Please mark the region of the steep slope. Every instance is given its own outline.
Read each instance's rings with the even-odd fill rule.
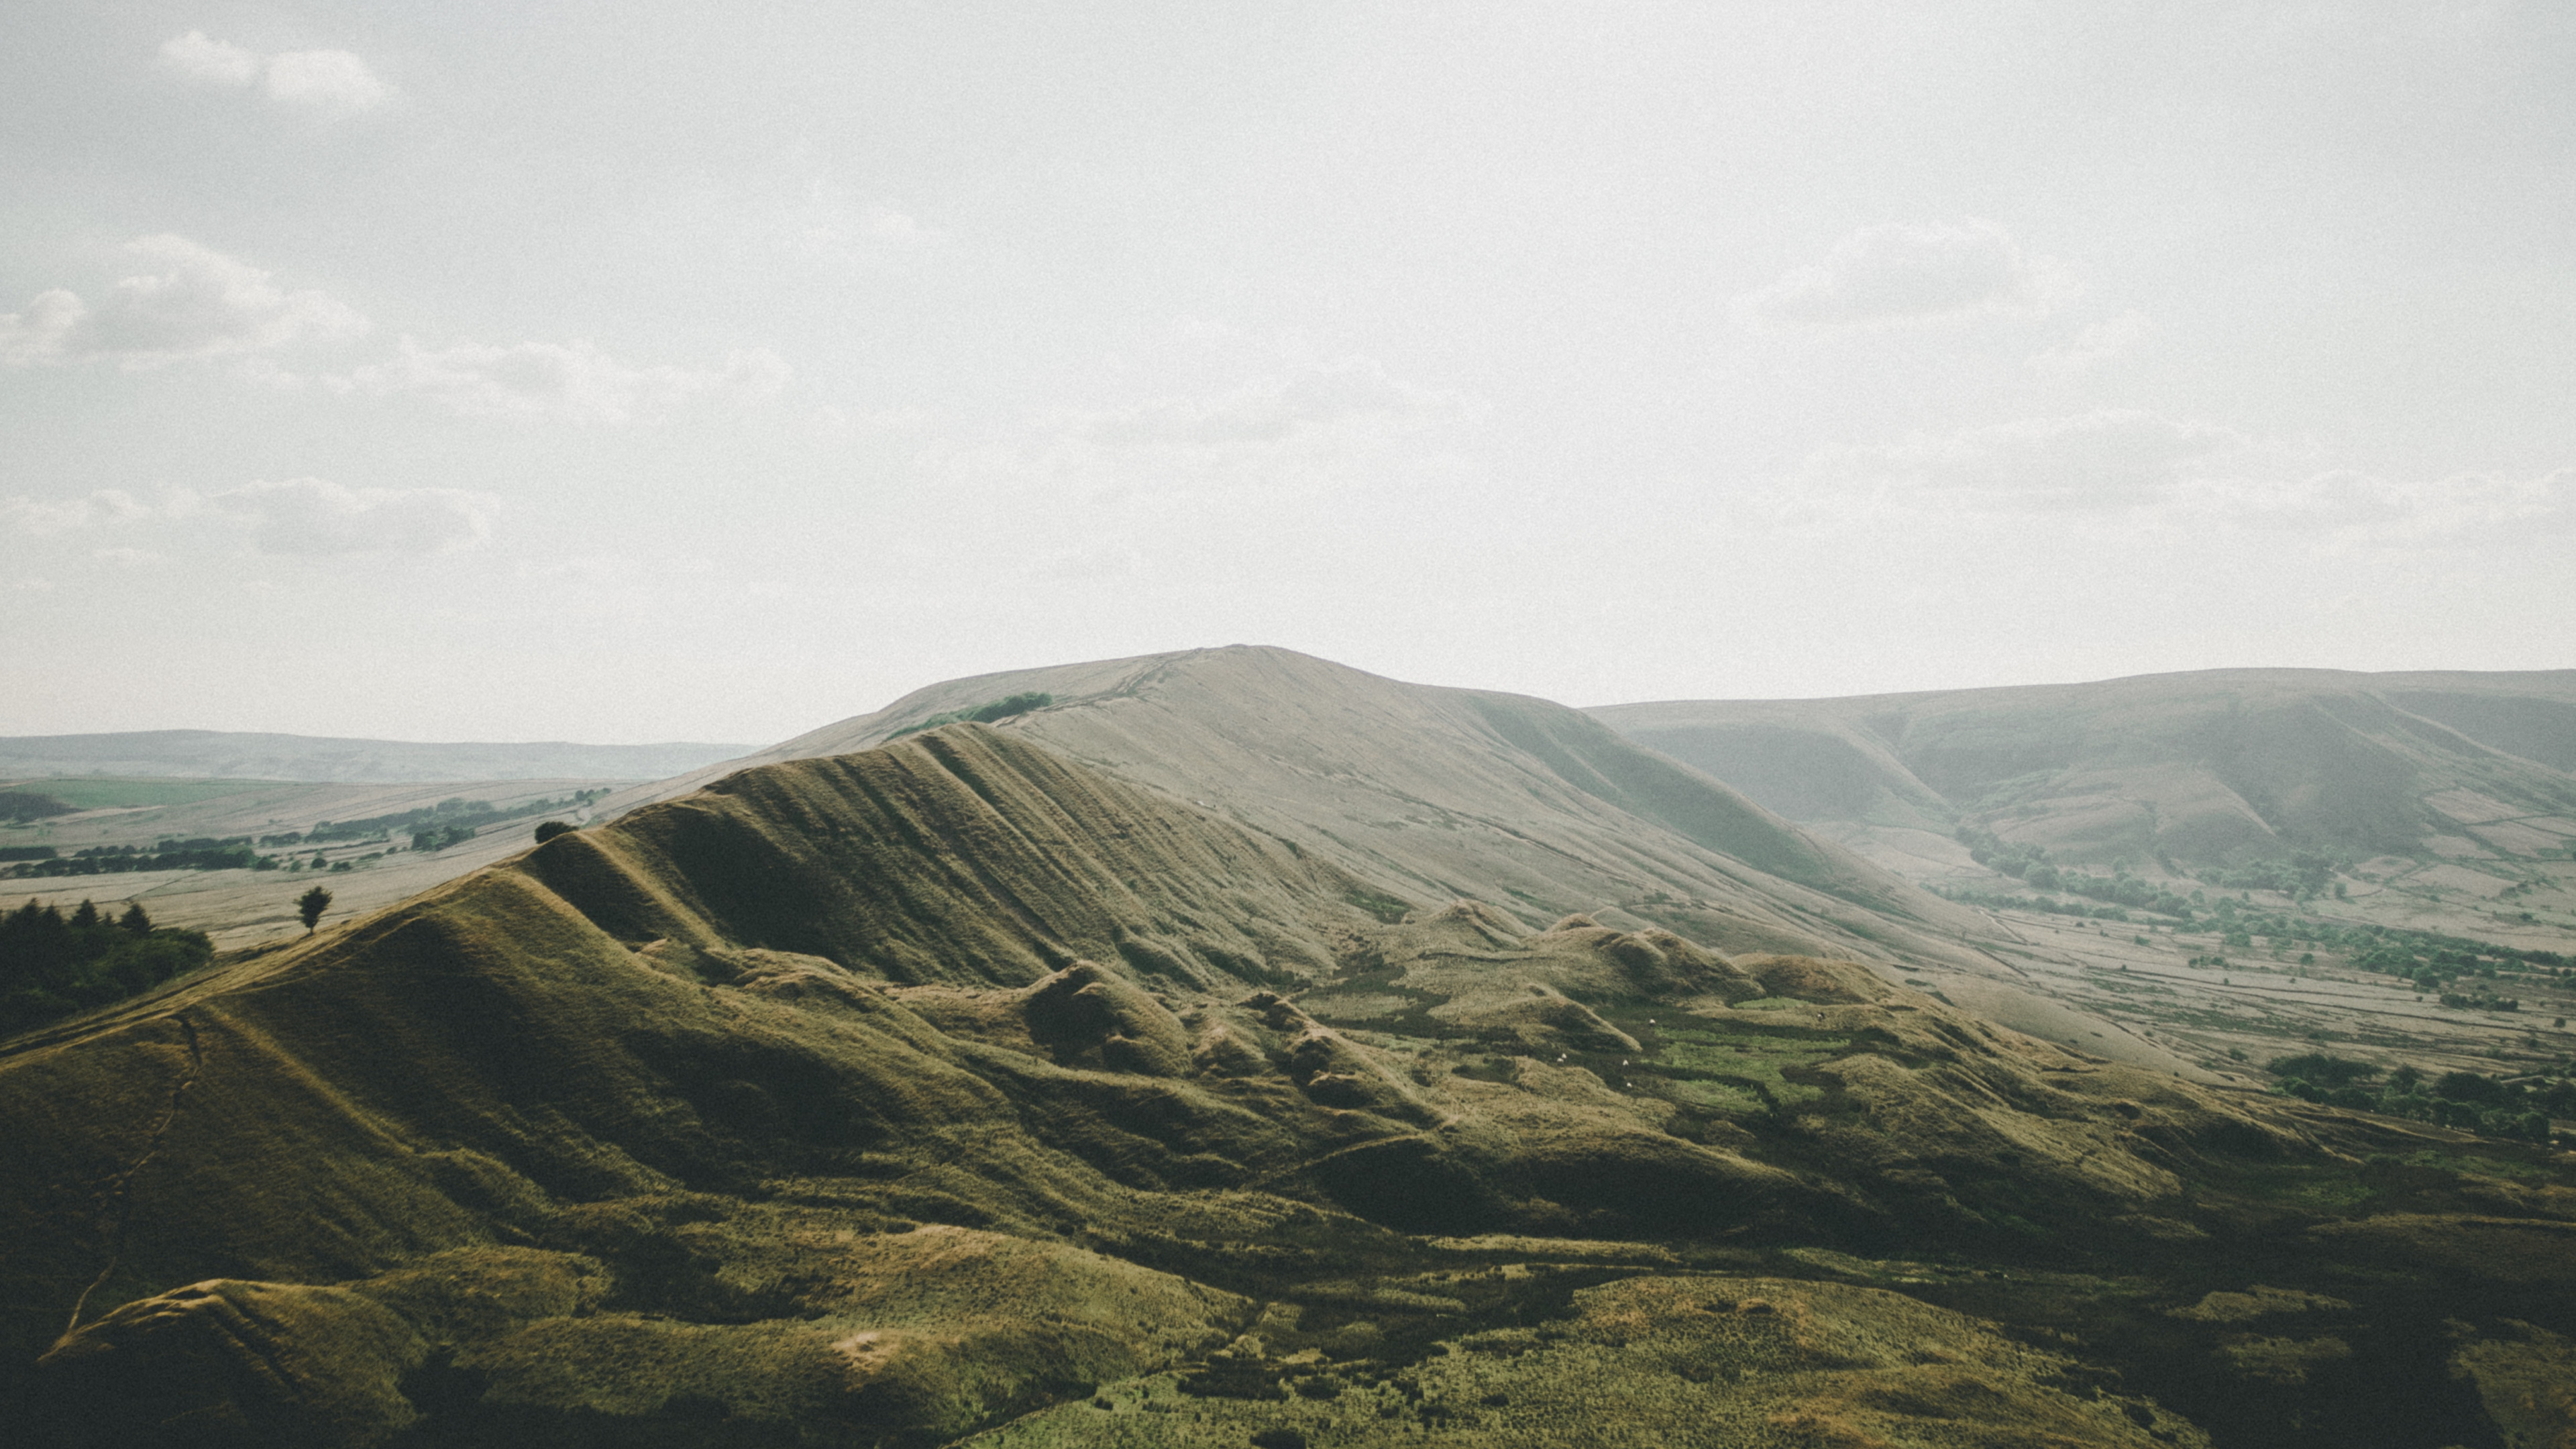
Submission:
[[[996,722],[1109,773],[1191,800],[1342,866],[1408,905],[1476,897],[1540,923],[1572,911],[1604,911],[1632,925],[1659,924],[1737,949],[1825,950],[1887,961],[1903,955],[1978,965],[1956,942],[1982,928],[1978,919],[1786,821],[1697,771],[1627,742],[1575,710],[1524,696],[1403,684],[1283,649],[1238,646],[952,680],[758,753],[754,761],[787,760],[869,747],[936,715],[1030,692],[1052,696],[1052,706]],[[704,773],[659,786],[664,794],[703,783]]]
[[[2519,1184],[2424,1167],[2371,1188],[2361,1151],[2431,1152],[2447,1138],[2117,1066],[1999,1030],[1842,961],[1712,951],[1679,935],[1568,918],[1541,932],[1473,901],[1380,919],[1371,886],[1318,853],[1073,761],[1015,732],[960,724],[861,754],[770,764],[548,844],[349,926],[0,1047],[0,1389],[39,1444],[933,1444],[1004,1424],[1023,1443],[1658,1443],[1702,1423],[1784,1443],[2059,1444],[2196,1443],[2202,1412],[2288,1445],[2460,1441],[2483,1432],[2444,1355],[2509,1387],[2569,1332],[2571,1193],[2539,1165]],[[2339,1347],[2243,1348],[2234,1308],[2175,1318],[2207,1295],[2270,1312],[2339,1304]]]
[[[2236,670],[2129,678],[2098,683],[1803,701],[1699,701],[1607,706],[1589,712],[1626,736],[1729,782],[1793,819],[1936,830],[1970,822],[2079,861],[2164,854],[2186,862],[2217,862],[2308,848],[2358,855],[2427,853],[2446,837],[2512,856],[2576,840],[2576,674],[2364,674],[2303,670]]]

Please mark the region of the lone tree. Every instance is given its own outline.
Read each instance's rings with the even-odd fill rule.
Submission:
[[[548,819],[537,824],[534,829],[534,838],[537,843],[542,844],[564,834],[572,833],[578,828],[566,821],[558,819]]]
[[[328,889],[316,885],[305,892],[297,902],[298,913],[309,934],[317,928],[319,920],[331,904],[333,897]]]

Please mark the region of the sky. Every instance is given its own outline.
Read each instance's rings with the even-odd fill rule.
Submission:
[[[14,0],[0,32],[0,735],[197,727],[428,740],[773,741],[963,674],[1238,642],[1280,644],[1406,680],[1523,691],[1573,703],[1839,695],[2230,667],[2544,669],[2576,667],[2576,8],[2560,3],[1339,4],[239,4]]]

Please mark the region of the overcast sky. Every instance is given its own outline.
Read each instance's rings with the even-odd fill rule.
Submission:
[[[771,741],[962,673],[1223,643],[1274,642],[1410,680],[1516,689],[1572,702],[1861,693],[2241,665],[2509,669],[2576,663],[2576,6],[2531,4],[926,4],[13,4],[0,23],[0,734],[196,727],[415,738]]]

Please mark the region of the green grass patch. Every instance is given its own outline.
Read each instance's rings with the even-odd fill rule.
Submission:
[[[1411,904],[1398,898],[1363,887],[1355,887],[1345,892],[1344,900],[1386,924],[1400,923],[1412,909]]]
[[[233,779],[191,779],[78,777],[18,782],[13,788],[52,797],[79,810],[181,805],[272,788],[283,782]]]

